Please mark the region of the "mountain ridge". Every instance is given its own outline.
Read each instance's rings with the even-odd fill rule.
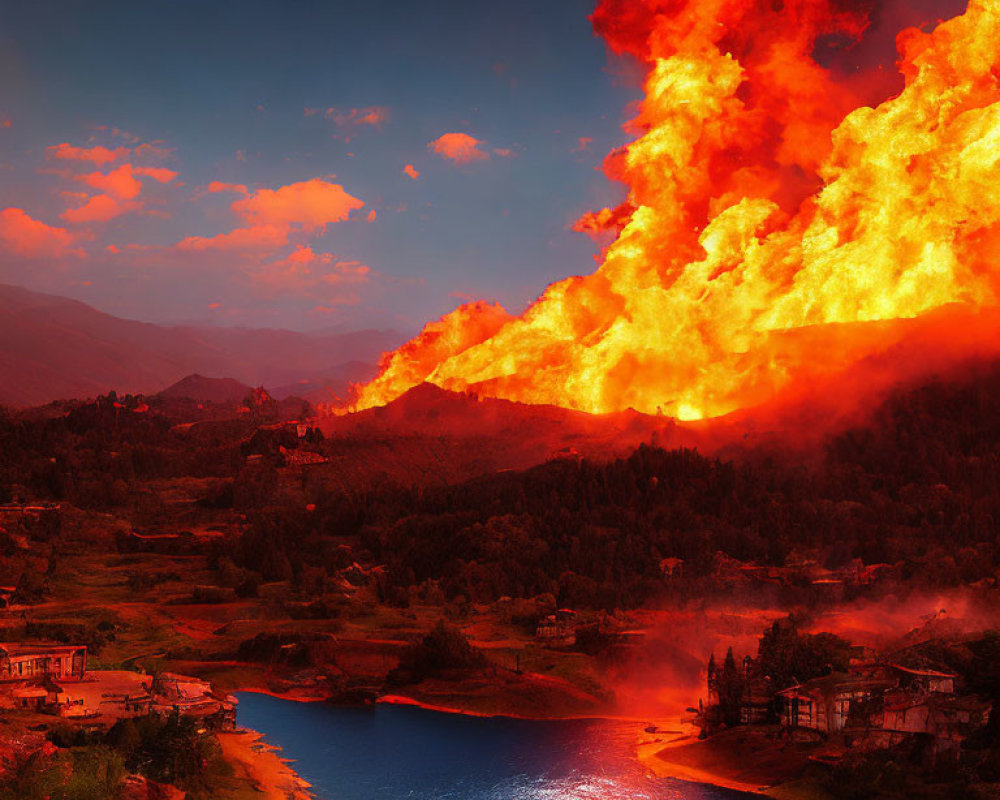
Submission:
[[[35,292],[16,286],[0,284],[0,404],[16,407],[40,405],[57,400],[93,396],[112,390],[137,393],[154,394],[192,374],[235,380],[251,386],[284,386],[336,371],[339,366],[350,361],[374,363],[380,354],[400,344],[405,337],[397,331],[372,329],[336,334],[310,334],[278,329],[214,328],[199,326],[167,326],[116,317],[69,298]]]

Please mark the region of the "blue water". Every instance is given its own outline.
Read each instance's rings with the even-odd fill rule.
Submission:
[[[299,703],[253,693],[239,693],[238,724],[264,733],[267,741],[282,747],[284,757],[295,760],[294,769],[311,784],[319,800],[620,800],[731,800],[750,796],[701,784],[653,778],[631,757],[636,728],[611,721],[531,721],[502,718],[479,718],[434,712],[406,706],[383,705],[368,709],[347,709],[319,703]]]

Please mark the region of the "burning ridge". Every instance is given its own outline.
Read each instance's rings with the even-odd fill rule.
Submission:
[[[611,226],[617,233],[595,273],[556,282],[519,318],[485,302],[467,304],[426,327],[414,340],[384,357],[379,377],[357,390],[353,409],[385,404],[420,382],[529,403],[546,403],[600,414],[630,408],[688,419],[712,417],[761,403],[790,386],[835,373],[899,341],[895,320],[917,320],[935,310],[991,316],[997,304],[1000,194],[1000,5],[993,0],[971,0],[965,13],[926,31],[910,28],[897,36],[902,89],[888,100],[877,96],[886,82],[869,71],[843,76],[816,55],[822,42],[858,43],[870,23],[870,10],[837,0],[602,0],[591,21],[614,52],[631,54],[646,65],[645,97],[630,127],[639,137],[606,159],[605,171],[629,186],[626,204],[589,215],[579,227]]]

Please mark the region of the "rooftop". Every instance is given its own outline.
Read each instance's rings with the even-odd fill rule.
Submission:
[[[0,642],[0,652],[10,657],[37,655],[47,655],[68,654],[85,649],[85,645],[74,645],[57,643],[33,642]]]

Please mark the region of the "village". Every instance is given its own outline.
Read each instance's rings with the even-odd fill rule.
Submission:
[[[0,708],[28,710],[45,713],[91,726],[109,727],[119,720],[153,713],[162,714],[176,713],[200,719],[206,729],[222,730],[235,728],[235,698],[215,693],[209,683],[194,678],[167,672],[151,674],[141,671],[87,669],[88,647],[83,644],[41,641],[33,640],[0,642]],[[59,524],[60,504],[8,503],[0,506],[0,533],[12,539],[18,550],[29,550],[28,533],[36,532],[40,524]],[[19,619],[26,620],[25,606],[15,603],[25,587],[0,586],[0,609],[13,616],[20,607]]]
[[[120,720],[152,714],[166,715],[174,713],[197,719],[206,730],[229,730],[235,728],[236,698],[214,692],[210,684],[195,678],[168,672],[152,674],[122,670],[87,670],[87,646],[25,642],[21,643],[0,643],[0,708],[28,710],[45,713],[89,726],[109,728]]]
[[[699,704],[697,720],[705,739],[724,729],[740,727],[770,728],[779,740],[813,746],[811,761],[834,765],[849,754],[905,748],[913,761],[922,768],[939,769],[958,763],[964,745],[989,724],[993,701],[970,690],[966,677],[941,665],[927,655],[964,649],[967,643],[930,639],[887,653],[876,653],[868,648],[849,646],[840,651],[847,657],[837,663],[836,647],[849,644],[831,634],[799,635],[788,622],[775,624],[763,637],[758,658],[747,656],[737,663],[730,649],[722,666],[717,666],[714,657],[709,661],[707,679],[708,699]],[[799,681],[793,671],[772,675],[767,670],[775,667],[775,650],[804,670],[811,665],[801,654],[808,647],[831,659],[827,664],[813,658],[813,676]]]

